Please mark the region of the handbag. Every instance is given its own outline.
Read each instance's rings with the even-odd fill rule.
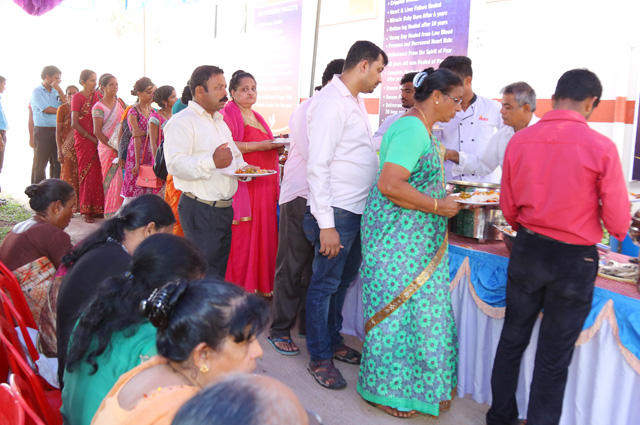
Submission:
[[[163,180],[158,178],[155,173],[152,165],[140,165],[138,172],[138,177],[136,181],[136,185],[141,187],[145,187],[154,189],[161,188],[164,183]],[[141,154],[141,161],[144,157],[149,139],[148,135],[145,136],[145,140]]]
[[[164,142],[158,148],[154,160],[153,171],[157,177],[163,180],[167,180],[168,175],[168,171],[166,165],[164,154]]]
[[[117,122],[112,134],[108,142],[109,147],[117,151],[119,148],[119,146],[121,122]]]

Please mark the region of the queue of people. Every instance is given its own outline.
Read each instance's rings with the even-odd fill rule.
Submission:
[[[600,219],[615,238],[623,238],[629,225],[629,201],[614,143],[585,126],[603,91],[596,75],[584,69],[564,73],[554,93],[554,109],[537,122],[535,91],[524,81],[505,86],[501,103],[474,94],[470,58],[449,56],[438,67],[406,74],[400,81],[403,112],[387,119],[376,133],[372,132],[362,94],[372,93],[381,82],[388,56],[370,41],[357,41],[344,58],[328,63],[319,92],[299,106],[290,120],[290,152],[280,184],[279,154],[283,149],[260,114],[253,110],[258,94],[256,79],[249,72],[235,71],[228,84],[221,67],[206,65],[195,68],[179,102],[172,86],[157,87],[146,77],[137,81],[132,92],[139,100],[128,109],[117,97],[117,78],[107,73],[99,79],[101,94],[96,90],[96,73],[86,70],[81,75],[82,92],[61,94],[57,146],[67,168],[69,125],[74,131],[78,189],[63,180],[49,179],[26,188],[37,216],[16,226],[0,247],[0,260],[15,271],[36,261],[50,279],[57,272],[58,285],[44,284],[44,299],[55,300],[57,349],[64,418],[71,424],[189,424],[230,420],[212,406],[240,387],[248,405],[266,405],[261,391],[281,384],[248,378],[262,352],[256,339],[269,325],[269,311],[261,295],[273,295],[268,341],[276,352],[289,357],[302,352],[290,336],[297,320],[309,354],[308,371],[321,387],[338,391],[348,385],[333,360],[360,366],[356,390],[365,401],[397,419],[439,414],[449,409],[456,392],[458,353],[457,333],[449,291],[448,219],[458,214],[462,206],[445,188],[451,176],[468,180],[492,179],[503,165],[501,206],[507,220],[518,232],[509,269],[506,318],[492,377],[493,405],[487,415],[487,424],[513,424],[518,416],[515,398],[519,362],[539,311],[545,309],[529,407],[530,423],[558,423],[571,352],[590,305],[597,263],[594,245],[601,235]],[[346,345],[341,333],[346,290],[359,277],[362,282],[365,339],[363,353]],[[36,151],[49,143],[51,104],[59,91],[60,73],[47,69],[32,101],[37,132]],[[88,219],[107,212],[115,214],[94,233],[73,247],[64,230],[77,203],[79,212]],[[167,203],[158,196],[163,186],[138,185],[142,166],[152,166],[158,149],[162,148],[168,174]],[[291,393],[279,400],[290,414],[279,423],[306,424],[310,417]],[[275,170],[276,174],[251,179],[237,171]],[[37,154],[40,177],[50,156],[47,149]],[[562,271],[568,265],[576,268],[567,287]],[[176,233],[177,217],[185,239],[164,233]],[[35,296],[31,304],[35,316],[42,307]],[[570,204],[576,214],[563,213]],[[526,190],[533,178],[536,190]]]

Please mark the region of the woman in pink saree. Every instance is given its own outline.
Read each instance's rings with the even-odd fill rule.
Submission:
[[[120,130],[120,119],[126,106],[122,100],[117,98],[118,84],[116,77],[109,74],[104,74],[99,83],[104,93],[104,97],[92,107],[92,113],[95,136],[99,139],[98,149],[103,179],[103,187],[105,198],[104,215],[108,217],[116,213],[122,204],[123,199],[120,195],[122,187],[123,177],[122,169],[118,165],[117,152]]]

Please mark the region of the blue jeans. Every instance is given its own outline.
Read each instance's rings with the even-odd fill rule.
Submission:
[[[312,361],[331,359],[335,350],[343,344],[343,340],[340,331],[342,327],[342,310],[347,290],[351,282],[356,278],[362,258],[360,236],[360,225],[361,215],[334,207],[335,228],[339,234],[342,248],[337,256],[331,259],[319,253],[320,247],[320,230],[316,220],[307,208],[304,220],[304,230],[307,237],[314,246],[315,256],[312,267],[312,276],[307,293],[306,310],[307,347]]]

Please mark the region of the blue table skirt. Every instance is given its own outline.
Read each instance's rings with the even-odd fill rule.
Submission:
[[[506,293],[508,258],[454,245],[449,245],[450,275],[453,280],[466,257],[469,258],[470,274],[470,281],[480,299],[489,306],[497,308],[504,308],[506,304]],[[592,308],[583,328],[583,331],[592,327],[601,311],[609,300],[613,300],[613,307],[619,329],[620,342],[627,349],[640,361],[640,300],[634,299],[600,288],[595,287]]]

